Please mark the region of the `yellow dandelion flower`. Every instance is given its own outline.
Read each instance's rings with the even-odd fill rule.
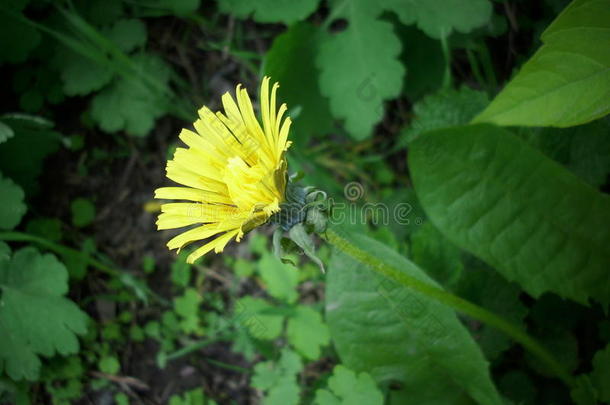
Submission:
[[[276,95],[279,84],[275,83],[269,92],[270,78],[264,77],[260,92],[261,120],[257,120],[247,90],[237,85],[235,99],[227,92],[222,97],[224,112],[213,112],[205,106],[198,111],[199,118],[194,124],[195,132],[184,128],[179,136],[188,148],[177,148],[172,160],[168,161],[166,170],[168,178],[185,187],[164,187],[156,190],[154,198],[187,201],[162,204],[157,223],[158,230],[192,227],[167,242],[169,249],[179,249],[195,241],[206,240],[204,244],[188,256],[187,262],[191,263],[212,250],[219,254],[232,239],[240,240],[244,233],[266,222],[280,207],[285,198],[287,164],[284,155],[290,144],[287,139],[291,121],[289,117],[283,118],[287,108],[284,103],[276,110]]]

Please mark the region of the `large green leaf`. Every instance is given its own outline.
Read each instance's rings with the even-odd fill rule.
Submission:
[[[279,99],[288,104],[289,112],[293,119],[291,139],[299,145],[303,145],[312,136],[322,136],[332,129],[332,120],[327,99],[320,92],[318,81],[319,72],[314,62],[318,46],[325,33],[308,23],[300,23],[294,25],[284,33],[276,37],[271,48],[266,55],[265,72],[275,81],[280,82]]]
[[[566,127],[585,123],[608,114],[610,107],[610,0],[574,0],[543,34],[541,38],[544,44],[528,62],[524,65],[519,73],[496,98],[487,109],[475,118],[475,122],[489,122],[502,125],[543,126]]]
[[[452,309],[414,290],[406,289],[392,281],[379,276],[365,265],[340,252],[334,251],[327,277],[326,303],[327,319],[336,349],[343,363],[354,371],[367,371],[379,382],[401,381],[406,391],[418,392],[426,387],[433,391],[436,385],[451,386],[452,393],[457,396],[462,392],[466,392],[480,404],[490,405],[501,403],[489,375],[488,364],[478,347]],[[363,235],[344,233],[344,237],[359,248],[374,255],[393,267],[400,269],[412,277],[438,287],[421,269],[388,247]]]
[[[610,298],[610,280],[607,269],[610,258],[610,199],[584,183],[568,171],[506,130],[490,125],[475,125],[433,131],[422,136],[410,146],[409,165],[417,194],[423,207],[434,224],[457,245],[470,251],[497,269],[507,278],[518,282],[531,294],[536,297],[546,291],[552,291],[562,296],[584,303],[591,297],[607,305]]]
[[[401,44],[390,23],[376,19],[382,10],[377,3],[367,0],[347,0],[339,4],[340,10],[336,16],[347,18],[349,22],[347,29],[331,36],[321,44],[316,62],[321,71],[320,80],[321,93],[329,98],[331,111],[336,118],[345,120],[345,128],[355,139],[363,139],[370,135],[374,125],[382,119],[384,114],[383,102],[400,95],[405,69],[398,59],[401,51]]]
[[[75,334],[84,334],[86,330],[87,316],[71,301],[62,296],[68,291],[68,274],[66,268],[51,254],[40,255],[35,248],[27,247],[16,252],[11,259],[7,257],[0,257],[0,331],[0,372],[4,371],[14,380],[24,379],[33,380],[38,377],[40,365],[38,355],[51,356],[58,354],[65,355],[79,351],[79,343]]]
[[[471,0],[467,1],[457,0],[383,0],[382,3],[384,7],[395,12],[403,24],[415,24],[428,35],[434,38],[447,37],[455,30],[466,33],[489,22],[492,12],[491,3],[487,0]]]

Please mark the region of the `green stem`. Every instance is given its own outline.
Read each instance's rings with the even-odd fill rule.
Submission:
[[[181,348],[174,352],[167,355],[166,360],[168,361],[176,359],[184,356],[201,349],[220,340],[221,339],[217,337],[209,338],[195,342],[191,344]]]
[[[483,70],[487,79],[487,83],[488,83],[492,91],[495,92],[497,88],[498,84],[490,53],[488,48],[484,42],[479,46],[479,53],[481,57],[481,63],[483,67]]]
[[[23,242],[30,242],[55,253],[59,255],[80,256],[87,265],[111,276],[120,279],[125,283],[129,281],[127,277],[133,279],[129,274],[119,269],[110,266],[81,251],[56,243],[42,237],[20,232],[0,232],[0,241]],[[167,300],[161,297],[144,285],[139,285],[138,288],[143,289],[144,293],[152,297],[163,304],[167,304]]]
[[[473,50],[469,48],[466,48],[466,52],[469,63],[474,76],[476,80],[480,86],[489,90],[490,86],[483,77],[483,76],[479,67],[479,63],[475,55]]]
[[[443,83],[442,85],[443,89],[447,89],[451,87],[452,83],[451,62],[451,51],[449,47],[447,36],[445,33],[442,33],[440,38],[442,51],[444,56],[445,64],[445,70],[443,78]]]
[[[570,387],[575,387],[575,380],[557,359],[537,341],[516,325],[489,311],[470,302],[436,287],[412,277],[398,269],[387,264],[378,258],[357,247],[332,229],[327,229],[324,238],[337,249],[366,265],[376,272],[398,283],[407,288],[415,290],[431,298],[475,319],[494,327],[503,332],[519,343],[546,364],[553,373]]]

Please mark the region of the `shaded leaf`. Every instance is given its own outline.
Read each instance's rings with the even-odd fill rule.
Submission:
[[[28,379],[33,380],[38,378],[40,363],[39,356],[67,355],[79,351],[79,344],[75,334],[82,334],[86,333],[87,316],[71,301],[63,297],[68,289],[68,274],[66,268],[51,254],[40,255],[35,248],[27,247],[16,252],[11,259],[0,259],[0,328],[3,332],[0,336],[0,371],[4,370],[14,380]]]
[[[507,131],[490,125],[475,125],[435,131],[422,136],[410,146],[409,165],[418,196],[430,219],[451,241],[473,253],[494,267],[510,280],[519,282],[527,292],[536,297],[548,290],[585,304],[591,296],[605,305],[610,301],[610,280],[607,275],[607,266],[610,256],[606,247],[610,242],[610,198],[597,192],[560,166]]]
[[[312,137],[325,135],[332,127],[332,119],[329,109],[328,101],[320,92],[318,81],[319,72],[314,63],[317,50],[320,42],[324,37],[324,33],[315,27],[307,23],[299,23],[292,26],[285,32],[275,38],[271,48],[266,55],[265,72],[275,81],[280,82],[279,98],[286,103],[289,108],[289,114],[293,119],[291,130],[291,139],[298,145],[304,145]]]
[[[252,378],[251,385],[257,389],[266,391],[261,403],[264,405],[295,405],[299,403],[299,397],[300,389],[296,379],[297,374],[300,373],[303,366],[299,356],[287,349],[283,349],[279,361],[275,362],[270,361],[257,364],[254,368],[254,374]]]
[[[320,44],[316,62],[320,70],[320,87],[322,94],[329,98],[331,111],[334,117],[345,120],[344,125],[348,133],[356,139],[360,140],[369,136],[375,124],[381,120],[384,114],[384,101],[397,97],[401,91],[405,69],[398,60],[401,50],[401,44],[390,23],[376,19],[382,11],[377,3],[366,0],[347,0],[337,7],[343,7],[337,16],[347,18],[349,22],[347,29],[331,36]]]
[[[403,146],[411,142],[424,133],[432,130],[457,125],[467,124],[474,116],[488,105],[489,101],[485,93],[464,86],[458,90],[454,89],[439,90],[439,92],[429,95],[416,103],[413,108],[415,118],[405,130],[400,135],[399,145]]]
[[[129,135],[142,136],[148,134],[153,127],[155,120],[165,114],[169,108],[167,98],[160,90],[151,88],[149,83],[144,83],[138,76],[116,78],[111,85],[100,92],[93,98],[91,106],[91,116],[105,132],[116,132],[124,129]],[[156,56],[148,54],[141,54],[134,57],[134,61],[140,70],[147,73],[149,77],[152,77],[166,89],[172,69],[163,60]]]
[[[147,33],[146,26],[140,19],[122,19],[115,22],[113,26],[108,29],[105,34],[108,39],[116,43],[123,52],[130,52],[137,48],[143,47],[146,43],[147,39]]]
[[[544,44],[480,115],[475,118],[474,122],[488,122],[500,125],[541,126],[567,127],[582,124],[604,116],[610,112],[610,52],[606,51],[610,48],[610,0],[574,0],[547,29],[541,36]]]

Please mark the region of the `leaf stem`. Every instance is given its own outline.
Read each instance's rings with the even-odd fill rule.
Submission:
[[[518,326],[495,314],[466,300],[427,283],[419,280],[394,267],[387,264],[380,259],[359,248],[340,235],[336,230],[330,228],[321,236],[337,249],[369,267],[376,272],[398,283],[407,288],[415,290],[462,313],[496,328],[509,336],[546,364],[553,373],[567,385],[572,388],[576,386],[576,381],[558,360],[536,340]]]

